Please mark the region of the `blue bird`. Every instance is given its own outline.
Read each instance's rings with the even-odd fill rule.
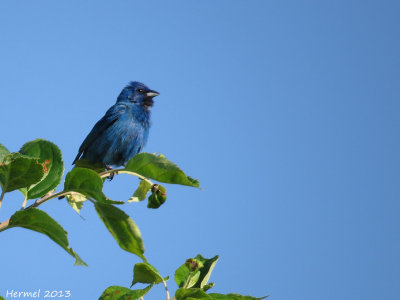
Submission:
[[[128,84],[120,93],[115,104],[109,108],[105,115],[98,121],[83,142],[75,159],[72,163],[78,165],[80,161],[87,162],[92,165],[108,169],[126,164],[128,160],[141,151],[147,141],[151,124],[150,119],[151,115],[150,108],[154,104],[153,98],[160,93],[150,89],[142,83],[134,81]]]

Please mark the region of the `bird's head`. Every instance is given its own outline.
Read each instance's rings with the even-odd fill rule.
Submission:
[[[155,91],[150,89],[142,83],[134,81],[132,81],[123,89],[117,99],[117,103],[119,102],[123,103],[127,103],[143,107],[143,108],[147,110],[154,104],[153,97],[160,95]]]

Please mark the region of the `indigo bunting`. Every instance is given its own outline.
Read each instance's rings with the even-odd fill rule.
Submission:
[[[139,82],[133,82],[129,83],[120,93],[115,104],[109,108],[105,115],[98,121],[83,142],[73,163],[74,164],[80,161],[84,161],[90,164],[108,168],[125,165],[127,161],[142,150],[148,138],[150,125],[150,109],[153,105],[153,98],[160,93],[150,89],[145,85]]]

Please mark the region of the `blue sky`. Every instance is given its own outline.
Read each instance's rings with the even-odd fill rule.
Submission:
[[[145,203],[125,206],[126,210],[140,227],[146,247],[146,256],[163,274],[170,275],[188,258],[200,253],[207,258],[219,253],[220,259],[210,279],[216,283],[214,292],[235,292],[259,296],[270,294],[272,299],[286,300],[375,299],[396,300],[400,291],[399,144],[400,46],[399,1],[140,1],[72,1],[1,1],[0,6],[0,142],[15,152],[26,142],[39,137],[50,140],[60,146],[68,170],[80,144],[95,123],[115,101],[119,92],[129,80],[139,80],[161,93],[153,109],[153,124],[145,151],[162,153],[192,176],[200,180],[203,190],[168,185],[168,200],[159,210],[148,210]],[[73,267],[73,259],[45,236],[22,229],[13,229],[0,233],[0,296],[7,290],[71,290],[73,300],[96,299],[108,285],[130,286],[136,257],[120,249],[99,220],[91,204],[82,210],[83,220],[63,201],[54,200],[40,206],[68,230],[71,246],[91,267]],[[121,175],[104,188],[112,199],[127,200],[137,185],[137,179]],[[0,211],[0,221],[8,218],[22,203],[22,196],[16,192],[8,194]],[[164,296],[162,287],[158,287],[145,299],[159,299]],[[170,290],[175,291],[174,281],[169,280]]]

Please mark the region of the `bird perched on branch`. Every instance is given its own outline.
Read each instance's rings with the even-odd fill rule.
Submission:
[[[115,104],[109,108],[105,115],[98,121],[83,142],[75,159],[72,164],[79,165],[80,162],[88,163],[94,166],[110,169],[112,167],[121,166],[126,164],[128,160],[141,151],[146,143],[148,137],[150,125],[150,118],[151,114],[150,109],[153,105],[153,98],[160,93],[150,89],[142,83],[134,81],[129,83],[120,93]]]

